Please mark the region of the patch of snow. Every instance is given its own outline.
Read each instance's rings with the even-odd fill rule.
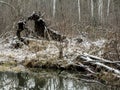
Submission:
[[[18,49],[16,49],[10,48],[10,46],[12,42],[6,43],[4,43],[0,44],[0,60],[2,61],[7,59],[7,60],[11,59],[16,60],[20,62],[26,59],[30,60],[34,58],[35,59],[37,57],[50,58],[55,57],[59,55],[59,51],[60,43],[58,42],[53,41],[49,41],[37,40],[31,39],[29,40],[34,41],[30,44],[36,45],[40,45],[41,49],[43,45],[45,47],[47,48],[41,50],[35,51],[31,51],[29,48],[29,46],[23,45],[23,47]],[[84,42],[80,43],[75,43],[77,42],[73,39],[68,39],[68,42],[66,43],[62,43],[63,47],[63,56],[69,60],[70,60],[76,56],[89,51],[92,45],[93,45],[98,48],[99,46],[99,48],[103,46],[106,41],[107,40],[101,39],[93,42],[91,41],[86,39],[82,41]],[[100,54],[103,52],[101,51],[99,52],[97,53]],[[33,43],[38,43],[36,44]]]
[[[106,41],[105,39],[102,39],[98,40],[94,42],[92,42],[95,46],[102,47]]]

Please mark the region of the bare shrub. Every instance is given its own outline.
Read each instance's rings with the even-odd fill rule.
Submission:
[[[105,46],[104,51],[103,57],[110,60],[118,60],[116,61],[120,60],[120,40],[119,29],[115,31],[113,31],[108,33],[108,41]]]

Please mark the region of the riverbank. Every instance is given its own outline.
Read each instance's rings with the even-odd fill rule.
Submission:
[[[98,55],[99,56],[101,55],[103,46],[105,42],[104,40],[96,41],[97,42],[92,42],[85,40],[83,42],[79,43],[75,40],[77,39],[69,39],[68,42],[63,43],[52,41],[41,40],[31,39],[26,39],[29,40],[29,44],[27,45],[20,43],[21,47],[16,49],[14,46],[17,43],[9,40],[0,45],[1,52],[0,53],[0,62],[1,66],[0,67],[0,71],[10,71],[15,72],[24,71],[24,72],[29,68],[36,68],[49,69],[53,69],[63,71],[74,71],[80,73],[82,73],[82,75],[76,75],[77,78],[85,77],[86,80],[95,81],[93,80],[106,84],[119,85],[119,73],[116,74],[116,69],[114,74],[112,71],[111,71],[99,66],[99,67],[95,64],[88,61],[83,61],[84,58],[77,58],[80,56],[85,54],[83,53],[94,53]],[[61,50],[61,46],[62,48],[62,56],[60,59]],[[103,60],[102,62],[104,63]],[[109,64],[108,61],[107,63]],[[88,56],[87,58],[89,58]],[[93,57],[92,58],[93,60]],[[113,83],[114,82],[116,83]]]

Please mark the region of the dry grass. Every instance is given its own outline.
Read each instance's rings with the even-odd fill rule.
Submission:
[[[113,33],[113,31],[109,33],[107,34],[109,34],[108,37],[108,41],[105,46],[104,51],[103,57],[110,60],[114,60],[119,61],[120,59],[120,39],[119,30],[115,31]]]

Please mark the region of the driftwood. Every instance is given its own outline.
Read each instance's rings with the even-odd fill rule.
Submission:
[[[114,74],[120,75],[120,70],[116,68],[120,67],[119,65],[120,61],[112,61],[100,58],[99,57],[87,54],[85,54],[77,56],[76,60],[77,58],[77,61],[80,60],[80,62],[84,63],[84,65],[87,64],[88,65],[89,63],[89,66],[94,66],[95,64],[95,69],[98,65],[98,67],[103,68],[108,71],[112,72]],[[96,73],[97,73],[97,72],[96,71]]]
[[[119,87],[120,79],[120,61],[112,61],[108,60],[92,55],[86,54],[82,54],[84,55],[79,55],[72,61],[75,63],[77,63],[77,65],[82,65],[82,67],[88,72],[86,73],[91,75],[90,76],[86,76],[84,80],[86,81],[87,80],[91,82],[91,79],[95,81],[96,81],[106,84],[118,85]]]

